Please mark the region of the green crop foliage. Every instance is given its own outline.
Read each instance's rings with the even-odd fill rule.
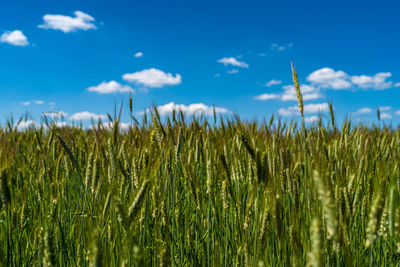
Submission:
[[[188,117],[178,111],[162,119],[154,108],[139,125],[138,121],[127,131],[121,131],[116,119],[109,130],[97,126],[92,129],[50,127],[19,132],[11,126],[0,130],[0,266],[306,266],[398,266],[400,258],[400,217],[399,196],[400,174],[400,131],[384,126],[352,125],[346,120],[341,127],[336,127],[333,121],[298,127],[295,121],[265,123],[242,121],[236,116],[210,120],[206,116]]]

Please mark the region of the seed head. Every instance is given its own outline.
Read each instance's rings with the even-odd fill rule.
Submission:
[[[295,70],[293,62],[291,62],[292,72],[292,76],[296,92],[299,107],[299,111],[302,117],[303,118],[304,118],[303,107],[303,103],[302,94],[300,88],[300,86],[298,80],[297,74]]]

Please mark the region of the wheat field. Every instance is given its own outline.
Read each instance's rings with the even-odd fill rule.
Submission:
[[[0,130],[1,195],[0,232],[1,243],[0,258],[2,265],[31,266],[291,266],[333,266],[398,265],[400,244],[400,228],[399,189],[400,180],[399,159],[400,131],[385,127],[368,127],[364,125],[353,125],[347,120],[339,129],[330,121],[306,127],[293,121],[285,123],[272,117],[270,121],[261,123],[241,121],[239,117],[187,117],[177,111],[163,120],[154,108],[140,123],[134,124],[127,132],[119,131],[118,120],[114,120],[110,131],[99,126],[92,129],[45,127],[19,132],[10,126]]]

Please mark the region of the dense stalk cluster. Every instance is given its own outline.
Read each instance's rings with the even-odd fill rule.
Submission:
[[[134,123],[128,131],[122,131],[118,120],[113,120],[109,130],[97,126],[91,129],[49,127],[18,132],[12,126],[0,131],[0,265],[31,266],[290,266],[357,266],[396,265],[399,257],[400,237],[399,179],[400,175],[400,131],[387,127],[351,125],[349,121],[344,122],[342,128],[336,127],[331,107],[331,122],[299,127],[295,121],[286,122],[271,120],[267,123],[241,121],[238,117],[209,120],[205,116],[187,117],[179,111],[163,118],[155,109],[143,117],[143,121]]]

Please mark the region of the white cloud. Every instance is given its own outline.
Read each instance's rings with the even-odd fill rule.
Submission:
[[[376,74],[372,76],[364,75],[358,75],[350,76],[346,73],[340,70],[336,71],[330,68],[325,67],[325,68],[320,69],[313,72],[307,77],[307,81],[311,82],[314,85],[321,88],[338,90],[345,89],[349,89],[355,86],[362,89],[382,90],[398,86],[400,86],[400,82],[393,85],[393,81],[386,81],[393,75],[389,72],[381,72]]]
[[[282,82],[281,80],[277,80],[273,79],[271,80],[265,84],[266,87],[270,87],[274,85],[278,85],[282,83]]]
[[[119,129],[122,131],[127,131],[132,127],[130,123],[126,123],[120,122],[119,125]]]
[[[135,58],[139,58],[143,56],[143,52],[137,52],[134,56]]]
[[[43,112],[42,114],[45,116],[53,119],[58,118],[62,118],[67,116],[67,113],[66,113],[62,111],[54,111],[52,112]]]
[[[303,110],[305,114],[314,114],[320,112],[325,112],[329,110],[329,106],[328,103],[320,103],[316,104],[310,104],[304,105],[304,106]],[[283,116],[300,115],[300,113],[297,105],[292,106],[287,108],[282,108],[278,110],[278,113]]]
[[[391,81],[387,81],[385,80],[393,75],[389,72],[380,72],[382,73],[378,73],[373,76],[362,75],[358,76],[352,76],[351,79],[352,83],[357,85],[359,87],[365,89],[371,88],[375,90],[382,90],[387,89],[392,87],[393,82]]]
[[[213,76],[216,77],[220,77],[222,75],[219,73],[217,73]]]
[[[279,51],[283,51],[292,47],[293,47],[293,43],[289,43],[288,45],[281,45],[274,43],[271,46],[272,50]]]
[[[264,57],[267,55],[264,53],[259,53],[259,56]]]
[[[356,87],[364,89],[369,88],[376,90],[381,90],[399,86],[400,88],[400,82],[395,84],[391,81],[387,81],[387,78],[391,77],[391,72],[385,72],[378,73],[373,76],[362,75],[358,76],[350,76],[346,73],[340,70],[338,71],[326,67],[317,70],[308,75],[307,80],[311,84],[304,84],[300,86],[303,101],[319,99],[323,97],[320,91],[323,89],[332,89],[337,90],[354,88]],[[293,85],[287,85],[282,87],[283,91],[281,98],[282,101],[297,101],[297,96],[295,88]],[[278,94],[264,94],[259,96],[254,97],[254,99],[261,100],[273,99],[278,98]],[[279,83],[282,81],[272,80],[265,85],[268,87]],[[287,113],[286,108],[281,112]]]
[[[311,123],[318,121],[319,118],[318,117],[314,115],[314,116],[305,117],[304,119],[306,121],[304,122]]]
[[[280,108],[278,111],[279,114],[283,116],[299,115],[300,114],[298,108],[298,106],[296,105],[294,106],[293,106],[286,108]]]
[[[103,82],[96,86],[92,86],[86,89],[90,92],[96,92],[102,94],[119,93],[128,92],[132,92],[134,91],[130,86],[126,85],[122,85],[119,83],[113,80],[109,82],[107,82],[103,81]]]
[[[323,95],[318,92],[314,92],[316,93],[308,93],[303,95],[302,97],[303,101],[312,100],[319,99],[323,97]]]
[[[327,112],[329,110],[329,106],[328,103],[319,103],[317,104],[310,104],[304,105],[304,113],[310,113]]]
[[[118,125],[120,131],[125,132],[129,130],[132,126],[130,123],[119,122]],[[101,125],[101,127],[107,130],[111,130],[112,129],[114,124],[111,122],[103,122]],[[98,125],[96,123],[95,125],[91,125],[87,128],[90,129],[97,129]]]
[[[379,110],[382,111],[387,111],[392,109],[392,107],[390,106],[383,106],[379,107]]]
[[[78,112],[71,115],[69,119],[72,120],[78,121],[89,120],[93,119],[94,120],[105,119],[106,117],[106,115],[102,114],[97,114],[86,111],[82,111],[84,112]]]
[[[123,75],[123,79],[130,82],[134,82],[146,86],[154,88],[160,88],[166,85],[176,85],[181,83],[181,76],[178,74],[175,75],[175,77],[170,73],[166,73],[158,69],[152,68],[147,69],[133,73],[128,73]]]
[[[39,124],[35,121],[33,120],[29,120],[27,121],[23,121],[18,124],[18,125],[14,127],[20,132],[28,130],[34,128],[36,129],[42,127],[46,129],[48,129],[48,126],[45,124]],[[61,122],[57,121],[59,122],[54,122],[56,127],[59,128],[68,127],[72,127],[74,126],[66,122]]]
[[[32,128],[38,128],[39,126],[39,124],[33,120],[29,120],[27,121],[23,121],[19,123],[16,127],[17,131],[25,131]]]
[[[55,121],[55,125],[57,128],[72,127],[72,125],[66,122],[61,122],[57,121],[56,123]]]
[[[212,116],[213,114],[213,108],[212,106],[208,106],[202,103],[197,103],[191,104],[187,106],[183,104],[176,104],[173,102],[171,102],[164,105],[162,105],[157,107],[158,112],[162,115],[165,115],[172,112],[173,110],[177,111],[181,111],[186,114],[189,115],[197,114],[198,115],[203,114],[208,116]],[[230,113],[230,111],[224,108],[219,107],[215,107],[215,112],[218,113]],[[150,108],[145,111],[150,112]]]
[[[322,88],[327,88],[337,90],[350,88],[352,85],[350,81],[349,80],[349,76],[344,72],[340,70],[336,71],[330,68],[322,68],[311,73],[307,78],[309,82],[313,83]]]
[[[276,99],[280,98],[283,101],[297,101],[297,97],[295,89],[296,88],[292,85],[282,86],[283,90],[283,94],[267,94],[269,93],[262,94],[253,98],[253,99],[258,100],[265,100]],[[323,97],[323,96],[319,91],[318,89],[313,86],[307,85],[301,85],[301,89],[302,93],[303,101],[319,99]]]
[[[324,97],[319,92],[319,91],[316,87],[309,85],[301,85],[300,88],[302,95],[303,101],[312,100],[318,99]],[[283,86],[284,92],[282,95],[282,100],[285,101],[297,101],[297,97],[295,87],[292,85],[286,85],[288,86]]]
[[[224,64],[226,66],[230,65],[239,67],[244,68],[248,68],[249,66],[248,64],[242,61],[238,61],[236,58],[232,57],[225,57],[220,59],[216,62]]]
[[[380,116],[381,119],[391,119],[392,117],[393,116],[387,113],[382,113]]]
[[[30,101],[21,102],[20,104],[24,106],[29,106],[33,103],[37,105],[43,105],[45,102],[42,100],[37,100],[32,102]]]
[[[361,108],[357,110],[358,111],[352,113],[353,115],[357,115],[366,114],[372,113],[372,109],[371,108],[363,107],[365,108]]]
[[[229,74],[236,74],[240,72],[236,69],[233,69],[226,72]]]
[[[97,28],[93,22],[96,20],[92,16],[80,11],[75,11],[74,13],[75,17],[68,16],[62,15],[57,15],[47,14],[43,16],[44,24],[37,27],[47,29],[60,30],[65,33],[74,32],[78,30],[88,30]]]
[[[5,43],[7,43],[16,46],[28,46],[29,44],[29,43],[26,36],[24,35],[22,31],[18,30],[13,30],[15,31],[7,31],[3,33],[0,37],[0,42]]]
[[[279,94],[271,94],[266,93],[259,95],[253,98],[253,99],[262,101],[274,99],[278,99],[282,96]]]

